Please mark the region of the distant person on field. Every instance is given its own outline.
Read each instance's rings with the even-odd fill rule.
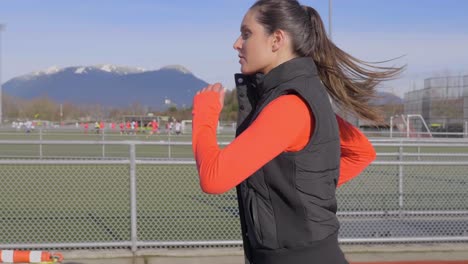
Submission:
[[[30,133],[33,127],[32,124],[32,122],[28,120],[28,121],[25,122],[25,131],[26,133]]]
[[[150,129],[149,135],[154,135],[152,134],[158,133],[158,126],[159,128],[158,122],[154,119],[148,123],[148,126]],[[148,139],[148,136],[147,137]]]
[[[94,125],[96,134],[99,134],[100,132],[100,124],[96,121]]]
[[[131,128],[132,126],[130,121],[127,121],[126,124],[126,134],[130,134],[131,132]]]
[[[159,133],[159,123],[154,119],[151,123],[152,130],[152,134],[157,133]]]
[[[137,122],[133,121],[131,122],[130,131],[131,131],[130,134],[134,134],[135,130],[135,123]]]
[[[178,120],[176,120],[175,127],[175,131],[176,135],[180,135],[181,133],[182,125],[180,121]]]
[[[88,133],[89,125],[86,121],[83,125],[85,135],[86,134]]]
[[[169,130],[170,132],[168,133],[173,134],[174,132],[174,122],[172,121],[170,121],[169,126]]]
[[[122,121],[119,125],[120,130],[120,134],[123,135],[125,131],[125,125]]]

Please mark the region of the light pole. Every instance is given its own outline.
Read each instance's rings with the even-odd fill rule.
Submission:
[[[329,30],[328,35],[329,33],[329,39],[332,40],[332,0],[327,1],[329,2]]]
[[[63,112],[63,106],[64,105],[60,104],[60,126],[62,126],[62,122]]]
[[[2,100],[2,92],[3,94],[2,85],[2,58],[3,58],[1,54],[2,48],[2,44],[1,46],[2,41],[1,36],[2,31],[4,30],[6,26],[4,24],[0,24],[0,126],[3,122],[3,114],[2,107],[3,109]]]
[[[393,136],[393,120],[394,116],[392,116],[394,115],[390,116],[390,138],[394,137]]]

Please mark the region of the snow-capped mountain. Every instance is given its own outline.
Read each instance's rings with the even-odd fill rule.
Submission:
[[[194,93],[208,84],[202,80],[197,78],[185,67],[178,65],[170,65],[157,70],[147,70],[140,68],[103,64],[101,65],[64,67],[66,68],[53,67],[11,79],[3,85],[4,92],[10,95],[26,99],[47,96],[57,102],[70,102],[78,104],[100,104],[106,106],[127,106],[135,102],[152,107],[163,107],[167,99],[180,106],[191,106]]]
[[[142,68],[129,67],[121,66],[117,66],[109,64],[101,64],[103,65],[88,66],[78,67],[74,67],[77,68],[74,73],[80,74],[84,74],[91,70],[99,70],[104,71],[109,73],[113,73],[123,75],[145,72],[148,71]]]
[[[185,74],[192,74],[188,69],[181,65],[170,65],[163,67],[160,69],[175,70],[179,71]]]
[[[17,78],[30,80],[31,79],[46,75],[50,75],[58,73],[62,71],[70,70],[74,70],[75,74],[85,74],[91,71],[102,71],[115,74],[122,75],[145,72],[146,70],[142,68],[122,66],[120,66],[109,64],[98,64],[100,65],[86,66],[80,66],[60,68],[57,66],[52,66],[46,69],[38,71],[32,72],[32,73],[17,77]]]
[[[28,80],[33,79],[37,77],[45,75],[49,75],[57,73],[61,71],[62,69],[56,66],[52,66],[48,68],[43,70],[32,72],[32,73],[17,77],[17,78],[25,80]]]

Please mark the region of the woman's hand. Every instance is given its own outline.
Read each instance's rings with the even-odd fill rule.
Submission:
[[[201,90],[196,93],[196,95],[206,92],[211,92],[211,91],[219,93],[219,98],[221,107],[222,109],[224,105],[225,91],[224,87],[219,83],[214,83],[216,84],[210,84]]]

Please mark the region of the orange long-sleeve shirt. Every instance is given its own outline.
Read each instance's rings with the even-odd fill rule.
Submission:
[[[283,95],[268,104],[250,126],[227,146],[223,150],[218,147],[216,136],[217,124],[222,107],[219,98],[219,93],[212,91],[198,94],[194,99],[192,144],[199,174],[201,187],[204,192],[214,194],[224,193],[239,184],[268,162],[283,152],[291,152],[298,151],[305,147],[315,126],[315,122],[312,114],[305,103],[297,95]],[[337,116],[340,133],[341,156],[340,165],[339,186],[355,177],[375,159],[375,151],[368,139],[356,128]]]

